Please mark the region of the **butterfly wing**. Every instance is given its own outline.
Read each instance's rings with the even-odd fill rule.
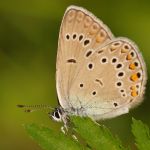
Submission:
[[[73,83],[70,89],[70,100],[73,106],[76,106],[76,109],[83,107],[83,111],[82,115],[89,116],[97,120],[105,118],[111,118],[128,112],[130,108],[133,108],[143,100],[143,96],[145,89],[146,79],[147,81],[146,67],[142,56],[138,50],[137,46],[133,42],[128,39],[124,38],[117,38],[112,40],[108,43],[99,48],[95,49],[94,53],[88,58],[82,57],[87,60],[83,64],[81,63],[80,71],[78,75]]]
[[[134,43],[129,40],[125,38],[119,38],[115,39],[108,28],[104,24],[88,11],[82,8],[71,6],[67,10],[64,16],[60,30],[58,48],[57,63],[56,70],[57,91],[60,104],[63,108],[71,112],[70,108],[76,111],[76,114],[83,116],[89,116],[96,120],[104,118],[109,118],[117,116],[128,112],[129,109],[137,105],[142,101],[147,77],[146,73],[146,69],[143,58],[139,52],[137,47]]]
[[[85,60],[81,57],[88,57],[86,56],[91,55],[96,48],[111,40],[113,36],[107,27],[98,19],[92,14],[86,10],[82,8],[74,6],[69,6],[71,7],[68,7],[63,18],[61,26],[59,35],[58,48],[57,58],[56,71],[56,85],[57,89],[58,97],[60,104],[63,108],[69,108],[71,107],[70,98],[70,90],[72,85],[79,73],[81,69],[81,65],[85,63],[86,59]],[[88,49],[92,49],[91,50],[87,52]],[[87,53],[85,54],[86,51]]]

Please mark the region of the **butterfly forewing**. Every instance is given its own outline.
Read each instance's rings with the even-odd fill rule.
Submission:
[[[90,56],[96,48],[109,41],[111,40],[113,36],[110,31],[109,33],[108,31],[109,29],[99,20],[92,14],[85,10],[79,7],[76,7],[72,6],[67,9],[62,22],[60,30],[58,46],[57,63],[57,71],[56,75],[57,83],[57,87],[58,97],[62,106],[65,108],[70,107],[68,102],[69,100],[69,95],[70,89],[72,85],[72,82],[75,82],[75,79],[79,72],[80,72],[81,66],[84,62],[82,61],[87,61],[82,57],[85,55]],[[63,102],[60,100],[63,99]]]

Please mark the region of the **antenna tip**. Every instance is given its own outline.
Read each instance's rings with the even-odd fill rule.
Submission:
[[[25,106],[23,105],[18,104],[17,107],[23,108]]]
[[[28,109],[26,110],[24,111],[26,112],[32,112],[32,110]]]

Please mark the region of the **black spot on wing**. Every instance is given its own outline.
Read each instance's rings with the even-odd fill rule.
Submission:
[[[76,63],[76,60],[74,59],[69,59],[68,58],[67,63]]]

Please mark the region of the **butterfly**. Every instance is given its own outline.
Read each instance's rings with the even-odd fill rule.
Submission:
[[[86,9],[75,6],[69,6],[66,10],[61,25],[59,35],[56,68],[56,84],[58,99],[60,106],[52,113],[51,117],[57,121],[62,121],[66,124],[68,116],[73,115],[84,117],[89,117],[95,120],[111,118],[130,112],[128,111],[142,102],[146,84],[147,78],[146,66],[143,58],[135,43],[127,38],[122,37],[116,38],[105,24]]]

